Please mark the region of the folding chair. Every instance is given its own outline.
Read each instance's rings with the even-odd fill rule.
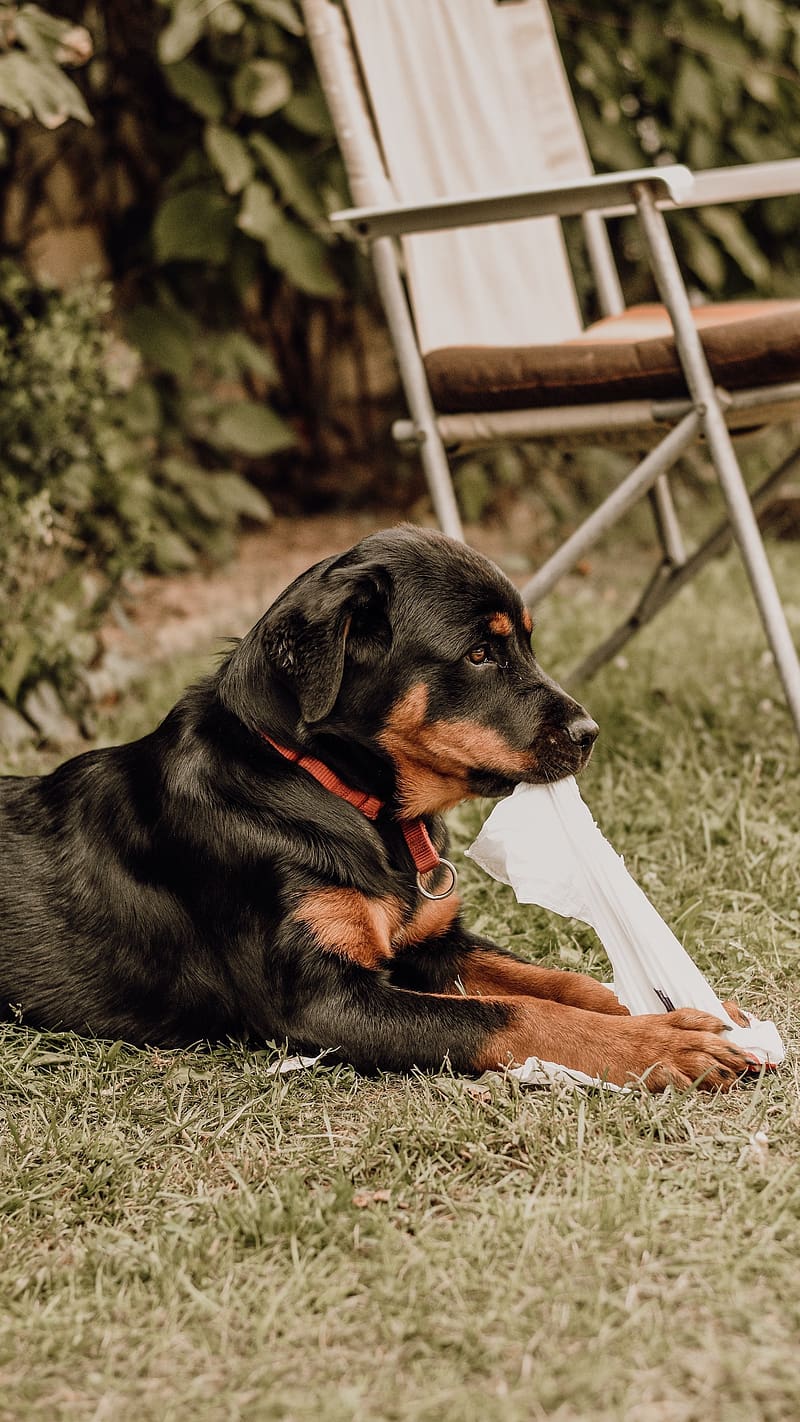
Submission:
[[[633,444],[642,459],[522,589],[528,605],[534,605],[641,496],[650,495],[664,556],[630,618],[573,672],[573,682],[596,671],[733,537],[739,546],[796,726],[800,736],[800,665],[755,516],[779,482],[800,466],[799,448],[749,496],[730,433],[762,427],[800,415],[800,300],[725,303],[692,310],[664,219],[663,210],[800,192],[800,159],[707,171],[695,176],[679,164],[594,176],[544,0],[301,0],[312,50],[343,155],[356,208],[332,216],[332,225],[369,246],[411,416],[395,425],[395,437],[418,446],[439,524],[449,535],[463,537],[446,454],[507,439]],[[704,438],[727,505],[728,518],[690,557],[686,552],[665,474],[690,444]],[[635,211],[663,305],[626,309],[605,225],[607,216]],[[603,318],[584,330],[564,244],[560,218],[580,215]]]

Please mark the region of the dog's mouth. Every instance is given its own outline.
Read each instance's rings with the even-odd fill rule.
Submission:
[[[555,733],[537,741],[528,754],[520,753],[520,769],[509,773],[490,768],[472,767],[469,772],[469,794],[492,798],[506,797],[519,783],[542,784],[553,783],[565,778],[580,774],[589,762],[593,748],[592,744],[583,747],[564,742],[563,736]]]
[[[598,728],[588,715],[573,702],[571,719],[564,724],[552,723],[539,727],[533,740],[526,745],[516,744],[495,726],[468,719],[426,719],[428,688],[417,684],[395,706],[377,740],[394,764],[397,781],[397,798],[405,816],[440,812],[471,796],[499,797],[509,794],[519,782],[548,783],[579,773],[589,760]]]
[[[575,741],[562,731],[552,731],[537,739],[532,758],[533,772],[526,777],[530,783],[552,783],[571,776],[576,776],[584,770],[591,758],[597,733],[596,729]]]

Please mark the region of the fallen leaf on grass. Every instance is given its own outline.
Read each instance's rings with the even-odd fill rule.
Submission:
[[[371,1204],[378,1203],[382,1204],[389,1203],[391,1198],[391,1192],[386,1189],[378,1189],[380,1190],[356,1192],[353,1197],[352,1202],[355,1207],[360,1209],[367,1207]]]

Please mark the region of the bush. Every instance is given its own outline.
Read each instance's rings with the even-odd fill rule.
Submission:
[[[159,446],[151,434],[155,422],[146,387],[135,382],[136,357],[111,333],[107,318],[111,302],[110,289],[84,286],[64,293],[40,290],[13,262],[0,263],[0,468],[0,602],[3,630],[0,642],[0,695],[13,705],[41,677],[55,679],[68,694],[75,691],[77,667],[90,659],[96,646],[92,632],[126,570],[137,568],[164,570],[190,566],[201,551],[225,556],[241,517],[266,520],[270,510],[260,494],[231,472],[201,469]]]
[[[297,5],[291,0],[226,0],[206,7],[193,0],[159,0],[163,23],[152,28],[153,80],[163,92],[153,109],[172,112],[176,123],[168,145],[149,129],[150,152],[162,171],[149,196],[147,240],[136,254],[135,298],[127,315],[127,332],[144,356],[164,422],[192,447],[234,459],[259,478],[277,468],[279,485],[286,482],[273,458],[296,445],[299,427],[307,434],[292,459],[295,470],[316,445],[315,430],[324,415],[315,396],[306,351],[312,312],[352,286],[353,253],[332,240],[325,211],[345,201],[346,187],[328,113],[317,82]],[[121,254],[126,267],[133,255],[129,249]]]
[[[583,0],[551,0],[555,23],[593,160],[600,170],[636,168],[646,161],[679,161],[697,169],[795,157],[800,148],[800,10],[787,0],[652,0],[646,5],[630,0],[595,8]],[[674,215],[669,222],[686,272],[701,292],[716,299],[756,292],[767,295],[796,295],[800,281],[800,251],[795,236],[800,215],[799,195],[743,205],[708,208]],[[615,246],[623,263],[641,256],[634,226],[626,222]],[[629,294],[635,298],[652,294],[638,286],[631,268]]]

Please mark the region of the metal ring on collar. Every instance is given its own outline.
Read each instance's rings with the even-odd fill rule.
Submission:
[[[422,874],[418,872],[416,876],[416,881],[419,892],[427,899],[435,901],[445,899],[453,893],[458,880],[458,873],[453,863],[445,858],[441,858],[440,863],[450,871],[450,882],[443,892],[433,893],[424,887]]]

